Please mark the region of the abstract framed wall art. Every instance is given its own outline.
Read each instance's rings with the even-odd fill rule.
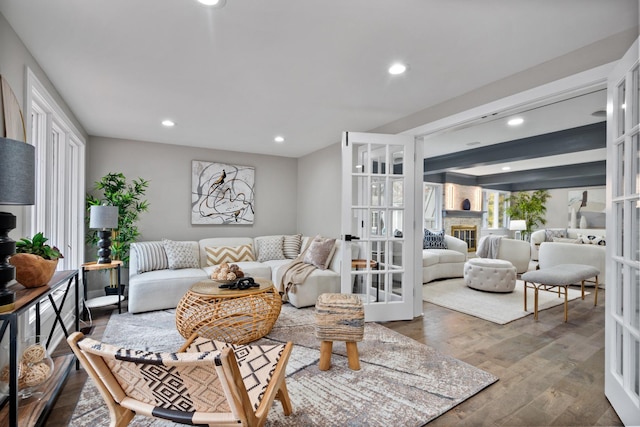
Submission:
[[[191,210],[192,224],[208,224],[253,225],[255,212],[254,201],[255,168],[247,166],[234,165],[204,161],[192,160],[192,203]]]

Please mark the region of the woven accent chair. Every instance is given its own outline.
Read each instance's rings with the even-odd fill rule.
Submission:
[[[233,345],[214,341],[193,335],[177,353],[152,352],[122,348],[97,341],[77,332],[69,336],[68,343],[84,368],[96,384],[109,409],[112,426],[127,426],[135,415],[140,415],[173,421],[177,423],[216,426],[263,426],[275,398],[281,401],[285,415],[292,414],[292,406],[285,383],[285,370],[292,348],[292,344],[263,346],[251,345]]]

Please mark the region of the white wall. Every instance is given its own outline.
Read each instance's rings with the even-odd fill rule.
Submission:
[[[139,226],[142,235],[140,240],[155,240],[165,238],[177,240],[198,240],[206,237],[253,236],[296,232],[297,210],[297,160],[291,158],[243,153],[147,142],[99,137],[90,137],[88,143],[86,185],[88,191],[93,191],[95,181],[110,172],[121,172],[130,180],[140,177],[150,181],[146,196],[150,203],[149,211],[141,215]],[[255,167],[255,219],[253,225],[191,225],[191,160],[200,160],[242,165]]]
[[[298,187],[298,227],[298,231],[306,235],[313,235],[320,234],[327,237],[339,237],[341,232],[341,218],[340,214],[342,193],[341,188],[341,143],[337,143],[298,159],[297,171]]]
[[[538,228],[567,228],[569,220],[568,212],[568,192],[574,190],[587,190],[604,189],[604,186],[596,186],[594,187],[566,188],[562,189],[555,189],[549,190],[551,197],[547,201],[546,205],[547,209],[545,217],[547,222],[546,225]]]

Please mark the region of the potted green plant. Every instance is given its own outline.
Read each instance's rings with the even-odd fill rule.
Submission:
[[[148,211],[149,202],[142,199],[149,185],[148,181],[141,178],[134,179],[129,183],[123,173],[109,173],[94,184],[95,195],[88,193],[86,197],[86,222],[89,223],[89,213],[91,206],[104,204],[118,207],[118,230],[113,230],[111,250],[112,259],[123,261],[124,267],[128,267],[130,244],[136,240],[140,234],[137,224],[141,213]],[[90,230],[87,234],[87,242],[95,246],[99,239],[97,230]],[[117,293],[114,283],[113,290],[107,290],[107,293]]]
[[[19,283],[28,288],[43,286],[47,284],[51,279],[57,267],[58,260],[64,257],[57,247],[46,244],[48,238],[44,237],[43,233],[39,232],[31,238],[23,238],[16,242],[16,253],[10,259],[10,263],[15,266],[16,272],[16,279]]]
[[[526,225],[524,233],[525,239],[528,240],[530,234],[535,226],[547,224],[544,216],[546,212],[546,208],[545,204],[547,199],[551,197],[550,193],[546,190],[537,190],[533,192],[519,192],[511,195],[509,198],[510,205],[507,207],[506,212],[511,219],[515,219],[524,220]]]

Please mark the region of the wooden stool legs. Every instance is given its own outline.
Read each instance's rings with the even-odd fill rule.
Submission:
[[[348,365],[350,369],[355,370],[360,370],[359,357],[357,346],[357,342],[346,342],[347,355],[348,359]]]
[[[332,348],[333,342],[331,341],[321,341],[320,354],[319,369],[323,371],[328,370],[330,367],[331,356],[332,352]]]
[[[329,369],[331,364],[331,360],[333,341],[321,341],[320,352],[319,370],[325,371]],[[360,370],[359,356],[356,342],[346,342],[347,355],[349,368],[353,370]]]

